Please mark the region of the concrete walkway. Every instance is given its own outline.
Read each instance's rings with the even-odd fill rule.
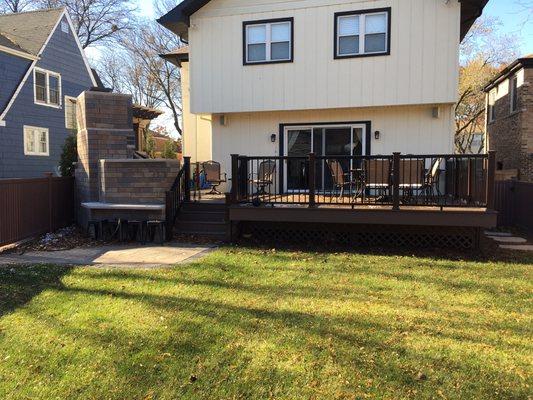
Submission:
[[[27,264],[47,264],[104,267],[133,268],[152,268],[176,265],[191,262],[214,250],[215,246],[202,246],[189,244],[173,243],[162,246],[119,246],[115,245],[89,248],[78,248],[70,250],[50,252],[35,251],[22,254],[10,254],[0,255],[0,265]]]
[[[526,251],[533,252],[533,245],[528,243],[528,240],[522,237],[514,236],[510,233],[502,232],[496,232],[486,231],[485,234],[487,237],[498,243],[500,248],[509,250]]]

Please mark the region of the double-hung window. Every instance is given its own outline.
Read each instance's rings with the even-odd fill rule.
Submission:
[[[254,64],[269,63],[293,62],[293,18],[285,18],[287,19],[269,20],[248,22],[244,22],[243,26],[244,44],[244,65]]]
[[[497,94],[497,89],[493,89],[489,92],[488,97],[487,112],[488,122],[493,122],[495,119],[495,106]]]
[[[38,68],[34,68],[34,91],[35,103],[55,107],[61,107],[61,78],[60,74]]]
[[[510,108],[511,113],[516,112],[518,109],[518,79],[517,75],[513,75],[510,80],[510,102],[511,110]]]
[[[45,156],[49,156],[49,133],[48,129],[44,128],[35,127],[29,126],[24,126],[23,130],[24,138],[24,155]]]
[[[390,54],[390,15],[391,11],[389,7],[386,9],[379,9],[360,11],[335,13],[335,58],[343,58],[378,55],[386,55]]]

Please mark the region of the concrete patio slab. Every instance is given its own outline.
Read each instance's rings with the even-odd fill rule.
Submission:
[[[85,266],[132,268],[151,268],[165,266],[169,266],[191,262],[205,255],[216,248],[216,246],[202,246],[191,244],[173,243],[161,246],[121,246],[117,245],[88,248],[78,248],[70,250],[50,252],[35,251],[22,254],[10,254],[0,255],[0,265],[27,264],[51,264]]]
[[[522,238],[518,237],[492,237],[490,238],[499,243],[516,244],[522,244],[527,243],[527,239]]]
[[[512,233],[504,232],[499,232],[485,231],[485,235],[491,237],[512,237],[513,235]]]
[[[528,251],[533,252],[533,245],[500,245],[499,247],[503,249],[511,250],[524,251]]]

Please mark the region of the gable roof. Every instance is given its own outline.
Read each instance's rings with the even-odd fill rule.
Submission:
[[[157,20],[157,22],[186,40],[188,35],[188,28],[190,24],[190,16],[209,3],[210,0],[183,0],[179,5]],[[465,37],[475,20],[480,17],[484,8],[489,0],[459,0],[461,4],[461,40]]]
[[[0,35],[5,38],[21,50],[35,56],[39,56],[39,54],[51,33],[56,26],[59,18],[64,12],[63,8],[51,9],[10,14],[0,15]]]
[[[509,65],[505,68],[494,78],[484,87],[484,91],[488,92],[522,68],[533,68],[533,53],[524,57],[518,59]]]

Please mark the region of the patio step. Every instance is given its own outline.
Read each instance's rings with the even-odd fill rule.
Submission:
[[[217,203],[201,202],[199,203],[190,203],[184,204],[177,218],[175,226],[175,233],[180,234],[206,236],[218,239],[224,239],[227,233],[226,212],[226,206],[222,203]]]

